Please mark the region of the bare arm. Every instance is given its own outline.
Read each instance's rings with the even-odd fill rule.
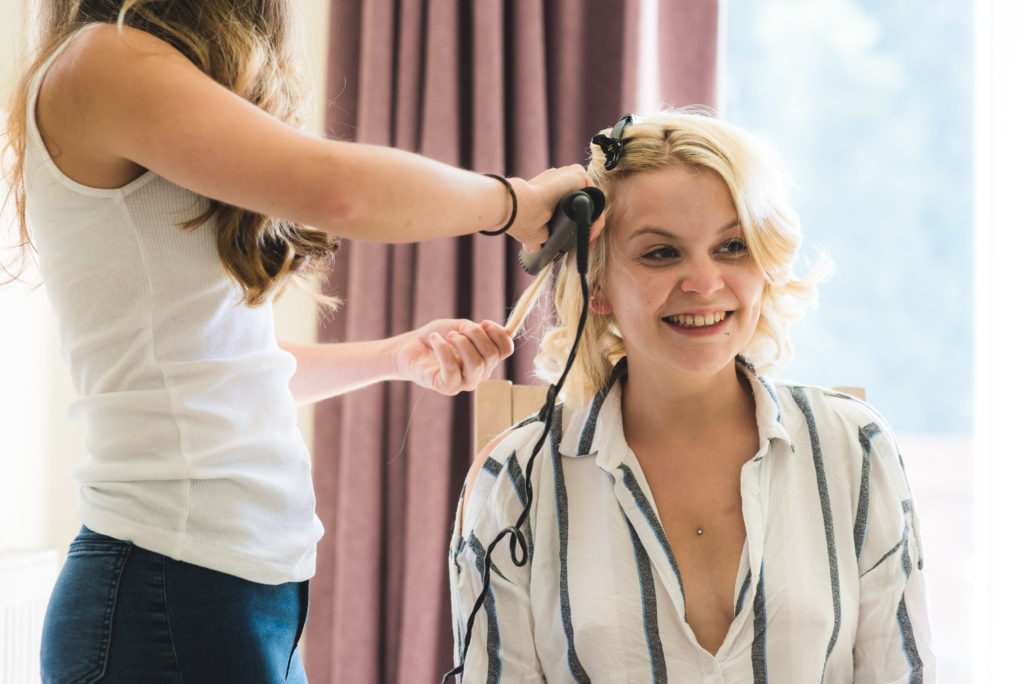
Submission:
[[[431,322],[421,328],[391,338],[362,342],[304,345],[281,342],[280,346],[297,358],[297,369],[289,386],[297,404],[308,404],[385,380],[407,380],[447,395],[473,389],[492,372],[497,363],[511,354],[513,348],[512,337],[497,323],[486,321],[479,325],[467,320],[444,319]]]
[[[79,36],[57,60],[44,80],[37,111],[41,128],[61,169],[77,181],[100,187],[117,187],[102,180],[138,168],[148,169],[202,195],[268,215],[289,219],[346,237],[381,242],[403,242],[465,234],[502,225],[510,216],[511,204],[506,189],[498,181],[399,150],[363,144],[325,141],[294,130],[213,81],[167,43],[141,31],[102,25]],[[561,195],[590,183],[581,166],[548,171],[530,181],[512,179],[519,201],[519,217],[509,234],[533,245],[547,236],[543,226]]]

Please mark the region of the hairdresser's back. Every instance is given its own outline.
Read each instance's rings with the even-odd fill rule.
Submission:
[[[36,122],[36,101],[46,67],[37,73],[29,94],[25,170],[27,211],[48,292],[60,321],[62,350],[80,398],[72,405],[71,416],[87,421],[87,458],[75,471],[81,487],[80,519],[91,529],[176,558],[267,584],[307,579],[313,572],[315,544],[323,530],[313,511],[308,455],[296,427],[294,403],[288,389],[295,359],[279,349],[274,338],[270,305],[252,308],[242,304],[242,292],[219,260],[214,226],[210,220],[189,231],[180,226],[204,211],[207,200],[149,171],[120,187],[101,189],[77,182],[64,173],[44,144]]]

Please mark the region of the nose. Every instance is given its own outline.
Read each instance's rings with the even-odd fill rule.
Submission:
[[[721,265],[709,255],[701,255],[686,259],[682,266],[682,271],[679,286],[683,292],[703,297],[711,295],[724,287],[724,283]]]

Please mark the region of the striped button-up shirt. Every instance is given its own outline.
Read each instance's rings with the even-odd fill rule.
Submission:
[[[791,684],[935,681],[917,516],[897,446],[885,422],[869,405],[848,396],[820,388],[769,382],[740,363],[754,389],[760,449],[741,470],[742,510],[747,536],[734,586],[735,616],[717,654],[701,648],[686,620],[685,588],[642,469],[624,439],[621,414],[620,368],[587,409],[577,412],[558,406],[549,438],[537,457],[530,477],[534,500],[523,530],[530,557],[520,568],[513,564],[506,539],[494,548],[491,582],[475,622],[462,680],[470,684],[500,682],[768,682]],[[449,554],[456,663],[462,655],[467,619],[481,588],[485,547],[522,514],[526,491],[523,471],[544,425],[534,420],[509,431],[491,451],[467,499],[463,496]]]

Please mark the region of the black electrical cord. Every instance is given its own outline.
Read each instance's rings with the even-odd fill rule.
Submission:
[[[482,606],[490,587],[490,575],[492,567],[492,553],[502,539],[508,536],[510,556],[515,567],[522,567],[528,560],[528,551],[525,536],[521,529],[529,514],[533,499],[532,481],[531,476],[535,458],[543,446],[551,430],[554,408],[576,356],[588,316],[589,302],[589,290],[587,282],[588,257],[590,229],[595,219],[595,205],[588,195],[581,193],[571,202],[573,217],[576,224],[576,263],[582,294],[582,305],[575,338],[562,373],[557,382],[549,387],[544,405],[537,416],[544,422],[544,428],[532,451],[525,468],[525,496],[524,509],[514,525],[502,529],[488,546],[484,557],[483,584],[467,620],[466,631],[459,664],[443,676],[440,684],[445,684],[450,678],[463,673],[476,615]],[[521,555],[517,555],[517,545],[521,550]]]

